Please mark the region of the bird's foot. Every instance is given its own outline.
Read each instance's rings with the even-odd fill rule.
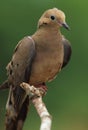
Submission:
[[[20,84],[20,85],[25,91],[27,95],[29,95],[30,98],[32,98],[36,96],[38,97],[42,96],[42,94],[39,88],[33,87],[35,86],[31,86],[27,83],[24,82]]]
[[[45,83],[40,84],[34,86],[39,89],[39,90],[43,97],[45,94],[46,94],[48,89]]]

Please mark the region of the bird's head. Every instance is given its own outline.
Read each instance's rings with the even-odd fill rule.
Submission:
[[[67,29],[68,31],[70,29],[66,22],[65,21],[65,15],[63,11],[56,9],[58,8],[52,8],[54,9],[50,9],[44,12],[44,13],[39,20],[38,25],[39,28],[43,26],[49,26],[47,27],[51,26],[49,27],[53,26],[51,27],[57,27],[58,28],[63,27]]]

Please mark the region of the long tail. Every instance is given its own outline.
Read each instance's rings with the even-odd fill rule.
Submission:
[[[22,89],[19,85],[19,87],[14,88],[16,89],[10,88],[10,90],[9,95],[6,107],[6,120],[5,124],[6,126],[6,130],[22,130],[24,122],[26,118],[28,110],[29,104],[29,95],[28,97],[23,89],[22,91]]]

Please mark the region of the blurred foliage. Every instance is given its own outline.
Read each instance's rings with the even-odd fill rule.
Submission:
[[[82,1],[78,0],[69,1],[71,0],[62,1],[64,0],[36,0],[38,1],[32,0],[6,0],[8,1],[2,0],[4,1],[0,1],[0,83],[1,83],[7,78],[6,76],[6,72],[5,68],[10,59],[13,52],[13,49],[20,39],[27,35],[30,35],[34,33],[36,29],[37,23],[38,20],[43,12],[47,9],[51,8],[56,7],[62,10],[66,13],[67,22],[70,26],[72,31],[68,32],[63,29],[61,29],[63,33],[70,41],[72,45],[72,49],[73,51],[70,63],[69,64],[65,69],[63,69],[56,79],[52,82],[51,83],[47,83],[49,89],[47,94],[44,98],[44,100],[46,104],[49,111],[53,117],[53,119],[52,130],[88,130],[88,102],[87,104],[88,96],[88,70],[87,68],[88,64],[88,60],[86,59],[88,55],[88,45],[87,41],[88,35],[88,14],[87,16],[88,8],[88,1],[86,0]],[[38,130],[40,125],[40,120],[33,106],[31,106],[29,114],[24,126],[24,130],[32,129],[33,130]],[[5,91],[0,91],[0,130],[4,130],[3,123],[4,125],[5,107],[6,102],[7,98],[8,92],[7,90]]]

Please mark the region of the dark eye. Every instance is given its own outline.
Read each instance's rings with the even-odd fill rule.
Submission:
[[[55,16],[51,16],[51,19],[54,20],[55,20]]]

